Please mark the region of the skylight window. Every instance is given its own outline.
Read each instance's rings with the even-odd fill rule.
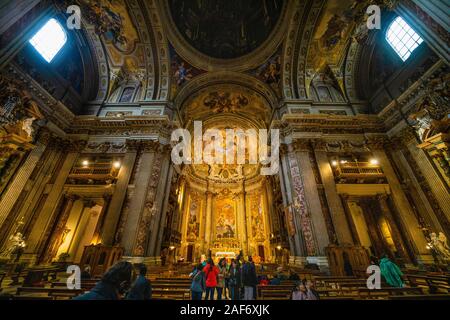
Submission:
[[[402,17],[397,17],[392,23],[389,27],[386,34],[386,38],[388,42],[395,51],[404,62],[410,57],[412,53],[423,41],[423,39],[406,23]]]
[[[64,29],[61,25],[56,19],[52,18],[35,34],[29,42],[48,63],[50,63],[60,51],[63,47],[67,41],[67,35]]]

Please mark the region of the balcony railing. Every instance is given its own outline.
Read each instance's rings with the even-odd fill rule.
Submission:
[[[88,166],[73,167],[69,176],[69,179],[88,180],[112,180],[116,179],[119,171],[119,169],[113,167],[112,163],[96,163]]]
[[[345,180],[354,179],[380,179],[385,177],[385,176],[380,166],[378,165],[367,162],[350,162],[346,163],[340,163],[334,166],[334,174],[337,179],[347,179]]]

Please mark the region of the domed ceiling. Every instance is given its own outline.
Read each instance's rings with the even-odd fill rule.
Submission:
[[[169,5],[172,17],[179,31],[190,45],[202,53],[211,57],[219,59],[235,59],[250,53],[262,45],[272,32],[276,25],[282,12],[285,0],[170,0]]]

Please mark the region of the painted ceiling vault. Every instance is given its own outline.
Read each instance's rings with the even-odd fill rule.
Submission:
[[[214,58],[223,59],[233,59],[250,53],[257,48],[268,38],[278,21],[284,4],[284,0],[253,0],[249,1],[231,0],[218,0],[214,1],[206,0],[170,0],[170,8],[173,19],[179,31],[190,44],[199,51]]]

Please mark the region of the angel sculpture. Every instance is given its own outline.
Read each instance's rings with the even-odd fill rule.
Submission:
[[[12,255],[17,254],[21,254],[26,245],[25,241],[23,237],[22,233],[18,232],[16,233],[10,237],[5,249],[0,256],[10,259]]]
[[[450,251],[447,242],[446,236],[441,232],[440,232],[438,237],[434,232],[430,234],[431,241],[433,246],[436,250],[439,255],[445,260],[446,260],[450,261]]]

